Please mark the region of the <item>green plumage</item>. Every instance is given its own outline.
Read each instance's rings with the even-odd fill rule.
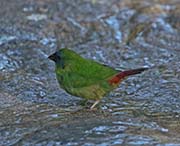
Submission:
[[[108,79],[114,75],[118,73],[119,72],[111,68],[100,64],[94,61],[85,59],[76,53],[70,50],[66,49],[62,49],[58,51],[60,59],[61,60],[57,60],[56,67],[56,72],[57,78],[61,87],[67,91],[69,93],[73,95],[82,97],[87,99],[91,99],[95,100],[100,99],[106,94],[112,90],[113,86],[109,86]]]
[[[57,76],[57,79],[61,87],[71,94],[77,96],[87,99],[92,100],[96,100],[96,101],[91,107],[91,109],[95,107],[95,105],[99,103],[100,99],[110,92],[111,91],[118,86],[121,81],[128,76],[141,73],[143,71],[147,69],[148,68],[142,68],[131,70],[120,72],[112,68],[98,63],[92,60],[85,59],[83,58],[79,55],[71,50],[64,48],[63,48],[48,57],[56,63],[56,67],[55,71]]]

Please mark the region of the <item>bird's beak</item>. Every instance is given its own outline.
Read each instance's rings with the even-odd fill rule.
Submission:
[[[55,53],[51,55],[48,57],[48,58],[53,61],[56,61],[56,54]]]

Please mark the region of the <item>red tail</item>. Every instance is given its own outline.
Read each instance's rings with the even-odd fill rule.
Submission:
[[[119,73],[110,79],[109,82],[111,84],[117,84],[121,81],[123,80],[121,79],[125,79],[124,78],[129,76],[132,75],[138,74],[148,69],[149,68],[138,68],[140,69],[136,69],[125,71],[123,71]]]

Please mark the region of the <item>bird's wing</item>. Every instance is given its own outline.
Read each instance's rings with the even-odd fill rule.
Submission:
[[[98,83],[106,80],[114,75],[118,73],[119,72],[110,67],[106,66],[103,65],[91,60],[85,60],[85,62],[79,62],[74,64],[73,67],[73,68],[70,73],[71,78],[71,82],[72,86],[76,87],[81,86],[88,86],[94,84],[98,84]]]

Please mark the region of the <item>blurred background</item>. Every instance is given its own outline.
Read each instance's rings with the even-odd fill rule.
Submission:
[[[25,0],[1,0],[0,3],[0,145],[5,146],[13,145],[38,146],[44,145],[53,146],[59,145],[66,146],[92,146],[96,145],[103,146],[117,146],[121,145],[136,146],[152,145],[161,146],[180,146],[180,5],[179,0],[100,0]],[[95,111],[90,111],[80,105],[81,98],[72,96],[67,93],[59,87],[54,71],[55,67],[54,63],[47,59],[47,57],[61,47],[67,47],[75,51],[85,58],[92,59],[98,62],[121,70],[130,69],[146,66],[150,67],[149,70],[140,75],[131,77],[124,81],[120,86],[101,101],[99,108]]]

